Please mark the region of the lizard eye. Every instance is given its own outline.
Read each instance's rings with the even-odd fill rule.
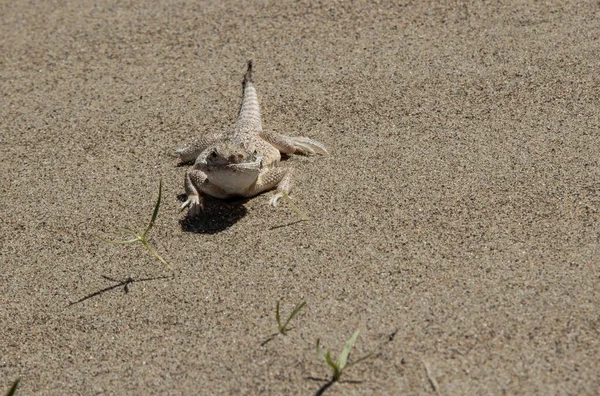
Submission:
[[[245,158],[244,157],[244,155],[242,154],[238,154],[238,158],[241,159]]]

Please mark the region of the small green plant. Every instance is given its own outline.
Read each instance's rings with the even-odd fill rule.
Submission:
[[[306,300],[296,305],[286,320],[282,323],[281,319],[280,308],[280,302],[278,301],[276,305],[276,309],[275,313],[277,324],[277,332],[271,335],[265,340],[261,344],[262,347],[271,341],[280,334],[282,335],[286,335],[287,327],[290,322],[306,305]]]
[[[280,314],[280,303],[278,300],[276,307],[276,319],[278,327],[278,332],[283,335],[285,335],[287,326],[292,319],[303,309],[306,304],[306,300],[296,305],[291,313],[288,317],[286,321],[282,324]]]
[[[333,361],[330,351],[323,353],[320,347],[320,340],[318,339],[316,344],[317,352],[318,356],[322,359],[332,368],[333,372],[331,382],[335,382],[339,380],[345,368],[358,363],[365,360],[373,354],[371,353],[353,362],[349,363],[348,359],[351,350],[359,335],[359,331],[357,330],[350,339],[346,341],[345,347],[339,356],[337,361]]]
[[[152,228],[158,215],[160,205],[162,196],[162,179],[159,184],[159,192],[157,201],[149,224],[142,234],[128,229],[124,229],[124,231],[134,236],[134,238],[129,240],[121,241],[115,241],[107,240],[97,235],[96,236],[101,240],[106,243],[113,244],[119,244],[123,245],[132,243],[139,242],[157,259],[162,263],[169,269],[172,269],[165,259],[163,259],[149,243],[147,239],[149,232]]]
[[[301,221],[308,221],[310,220],[308,216],[297,207],[287,193],[284,190],[283,195],[284,199],[287,201],[291,208],[301,219]]]
[[[6,394],[6,396],[13,396],[15,393],[17,388],[20,381],[20,378],[17,378],[17,380],[15,380],[12,386]]]

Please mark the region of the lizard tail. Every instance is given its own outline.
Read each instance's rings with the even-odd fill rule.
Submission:
[[[261,130],[262,126],[260,116],[260,108],[257,95],[256,90],[253,84],[252,71],[253,63],[251,59],[248,63],[248,67],[243,82],[243,90],[242,101],[237,122],[238,127],[242,127],[246,128],[250,127],[257,130]]]
[[[244,89],[248,83],[253,83],[252,74],[252,68],[253,62],[254,61],[250,60],[248,62],[248,67],[246,73],[244,77],[243,84]]]

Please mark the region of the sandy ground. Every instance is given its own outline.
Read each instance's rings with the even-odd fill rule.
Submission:
[[[350,360],[372,351],[375,355],[343,373],[348,382],[331,385],[325,394],[435,394],[451,395],[482,394],[593,394],[600,388],[599,189],[600,6],[598,2],[490,2],[495,5],[466,2],[314,2],[302,1],[178,2],[67,1],[3,2],[0,6],[0,393],[21,376],[20,394],[315,394],[331,373],[315,352],[316,339],[337,354],[355,329],[361,332]],[[331,148],[329,157],[291,157],[284,164],[296,168],[295,202],[311,219],[302,223],[286,203],[273,210],[266,194],[247,201],[217,202],[199,219],[188,222],[179,210],[185,169],[171,153],[204,132],[221,130],[233,122],[238,108],[246,60],[253,59],[265,127],[283,133],[313,137]],[[139,245],[110,246],[93,237],[124,238],[122,227],[145,228],[163,179],[163,204],[150,241],[175,269],[169,272]],[[303,299],[308,302],[288,333],[262,345],[275,325],[274,305],[281,300],[284,314]],[[115,284],[103,277],[124,280],[165,277],[111,289],[75,304],[70,304]]]

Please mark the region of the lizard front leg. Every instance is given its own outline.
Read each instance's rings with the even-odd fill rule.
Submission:
[[[272,189],[276,186],[276,189],[270,199],[269,204],[276,207],[280,198],[285,194],[289,194],[293,187],[293,169],[291,168],[277,167],[260,174],[256,182],[247,192],[247,196],[253,196]]]
[[[187,199],[181,206],[181,210],[182,210],[189,206],[188,215],[192,217],[196,216],[201,213],[204,207],[204,200],[202,194],[207,194],[213,197],[224,199],[230,196],[219,187],[209,181],[206,173],[199,169],[191,168],[186,171],[184,186],[187,195]]]
[[[272,132],[261,131],[260,135],[263,139],[278,149],[281,153],[288,154],[294,154],[292,153],[307,155],[312,155],[318,153],[326,155],[328,151],[322,143],[306,137],[292,137]]]
[[[199,214],[203,208],[203,198],[200,194],[203,185],[208,183],[208,178],[205,173],[197,169],[191,168],[186,171],[184,186],[187,195],[187,199],[181,206],[181,210],[182,210],[189,206],[188,215],[193,217]]]

